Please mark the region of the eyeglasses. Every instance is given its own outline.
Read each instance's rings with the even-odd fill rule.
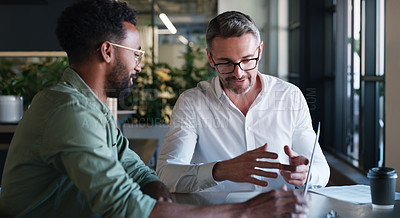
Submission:
[[[220,74],[229,74],[234,72],[237,65],[238,66],[239,66],[241,70],[246,71],[255,69],[257,65],[259,58],[259,53],[257,57],[257,58],[246,59],[241,61],[237,63],[229,62],[216,64],[213,59],[212,53],[210,51],[211,59],[212,61],[217,70]],[[259,48],[259,47],[260,46],[256,47]]]
[[[134,52],[135,56],[135,61],[136,65],[139,65],[144,55],[145,51],[131,48],[121,45],[115,43],[109,42],[111,45],[122,48],[130,50]]]

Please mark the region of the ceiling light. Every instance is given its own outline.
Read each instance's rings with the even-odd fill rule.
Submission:
[[[159,16],[162,21],[164,24],[172,34],[176,34],[177,32],[177,30],[169,19],[165,13],[161,13]]]
[[[156,33],[160,35],[161,34],[171,34],[171,32],[167,29],[158,29]]]
[[[178,36],[178,40],[182,42],[183,44],[187,45],[189,42],[184,36],[180,35]]]

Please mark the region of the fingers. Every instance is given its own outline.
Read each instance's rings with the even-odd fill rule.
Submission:
[[[249,151],[246,153],[248,156],[248,157],[254,160],[262,158],[276,159],[278,158],[278,154],[276,153],[266,151],[258,150],[251,150],[253,151]]]
[[[158,197],[157,201],[162,202],[167,202],[172,203],[173,202],[171,198],[162,197]]]
[[[308,172],[309,166],[305,164],[297,165],[291,165],[283,164],[279,164],[279,169],[282,170],[292,172]]]
[[[285,146],[285,153],[292,157],[290,157],[290,165],[284,164],[280,164],[280,173],[286,182],[298,186],[304,185],[306,180],[307,174],[309,170],[309,160],[303,156],[297,156],[293,157],[293,156],[294,154],[299,155],[293,151],[288,147],[290,146]]]
[[[265,177],[273,178],[277,178],[278,176],[278,174],[274,172],[270,172],[259,169],[253,169],[255,170],[251,173],[254,175]]]
[[[281,187],[283,188],[279,190],[274,190],[269,192],[263,193],[253,198],[246,202],[250,212],[254,212],[254,214],[250,214],[251,216],[255,216],[259,215],[264,216],[268,214],[272,216],[286,217],[288,215],[299,215],[308,213],[308,203],[309,199],[305,198],[302,193],[294,190],[288,191],[285,190],[285,187]]]
[[[267,149],[268,143],[265,143],[264,145],[256,149],[253,150],[258,150],[267,151]]]
[[[285,144],[284,149],[285,154],[286,154],[291,158],[298,156],[298,154],[291,149],[287,144],[286,146]]]
[[[297,214],[306,214],[308,211],[308,203],[307,199],[303,196],[302,192],[300,192],[292,190],[293,191],[282,191],[277,195],[282,195],[284,192],[283,196],[276,198],[278,199],[275,205],[276,205],[277,209],[277,214],[284,214],[288,213]]]
[[[285,181],[290,184],[297,186],[301,186],[305,184],[307,178],[307,174],[309,169],[308,164],[308,160],[302,156],[298,156],[297,159],[300,159],[297,161],[293,161],[297,164],[302,164],[300,165],[294,165],[280,164],[280,171],[279,171]]]
[[[280,173],[286,182],[293,185],[297,186],[301,186],[305,184],[307,176],[307,173],[292,173],[285,171],[280,171]]]
[[[279,156],[276,153],[270,152],[267,151],[267,143],[262,146],[253,150],[246,152],[251,158],[255,159],[262,158],[266,158],[275,159]]]
[[[271,169],[280,169],[282,168],[282,164],[275,162],[261,161],[257,161],[251,166],[254,167],[264,168]],[[292,169],[292,167],[288,167],[291,169]]]
[[[287,203],[293,202],[301,204],[308,204],[308,199],[304,195],[303,191],[301,190],[291,190],[287,191],[286,189],[287,189],[286,185],[283,185],[281,189],[277,189],[269,191],[270,192],[265,192],[259,195],[260,197],[274,200],[275,202],[274,204],[277,206],[283,205]],[[275,201],[276,200],[281,200],[279,201]]]
[[[257,168],[270,168],[279,169],[280,165],[279,163],[272,163],[264,161],[258,161],[257,158],[252,158],[247,155],[240,155],[238,157],[216,163],[213,168],[213,176],[216,181],[228,180],[236,182],[248,182],[262,186],[266,186],[268,184],[264,181],[257,180],[251,175],[255,175],[264,177],[277,178],[278,173],[266,172]]]
[[[251,176],[250,176],[244,181],[250,183],[257,185],[266,187],[268,184],[268,182],[267,181],[263,181],[255,178]]]
[[[288,179],[289,180],[305,180],[307,175],[307,172],[301,172],[293,173],[285,171],[280,171],[280,173],[283,177]]]
[[[268,184],[264,181],[260,181],[251,176],[253,175],[270,178],[277,178],[278,174],[275,172],[269,172],[260,169],[282,169],[287,170],[287,168],[294,169],[292,166],[282,167],[279,162],[271,162],[263,159],[277,159],[279,154],[267,151],[267,144],[264,144],[263,146],[247,152],[232,159],[221,161],[214,165],[213,170],[213,176],[216,181],[230,180],[236,182],[248,182],[259,185],[264,186]]]
[[[280,174],[281,174],[285,181],[296,186],[300,186],[305,184],[307,176],[309,170],[308,166],[304,165],[296,166],[297,167],[293,168],[295,166],[285,165],[281,165],[282,168],[280,169],[286,169],[284,170],[280,170]]]
[[[285,145],[284,148],[284,152],[289,156],[289,160],[290,164],[295,165],[306,165],[310,162],[309,161],[306,157],[302,156],[300,156],[287,145]]]

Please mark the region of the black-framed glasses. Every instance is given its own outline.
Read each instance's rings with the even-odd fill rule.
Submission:
[[[121,45],[115,43],[109,42],[111,45],[122,48],[130,50],[134,52],[135,56],[135,61],[136,65],[139,65],[144,55],[145,51],[132,48],[131,48]]]
[[[259,60],[259,52],[257,58],[254,58],[242,60],[236,63],[230,62],[220,63],[216,64],[213,59],[212,53],[210,51],[211,59],[215,67],[220,74],[229,74],[234,72],[237,65],[238,66],[239,66],[241,70],[246,71],[255,69]],[[259,47],[260,46],[256,47],[259,48]]]

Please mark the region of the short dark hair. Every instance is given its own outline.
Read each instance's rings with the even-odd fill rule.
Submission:
[[[211,20],[208,25],[206,33],[206,39],[207,47],[211,50],[212,44],[212,40],[217,37],[227,38],[234,37],[240,37],[245,34],[250,33],[254,35],[260,44],[260,35],[259,31],[254,22],[249,16],[241,12],[235,11],[227,11],[219,15]]]
[[[68,7],[62,12],[57,21],[56,35],[61,46],[67,54],[70,62],[80,63],[93,55],[103,42],[108,40],[116,42],[122,41],[125,37],[123,22],[128,22],[136,26],[137,16],[136,17],[137,12],[131,8],[128,7],[126,3],[115,0],[81,0]]]

